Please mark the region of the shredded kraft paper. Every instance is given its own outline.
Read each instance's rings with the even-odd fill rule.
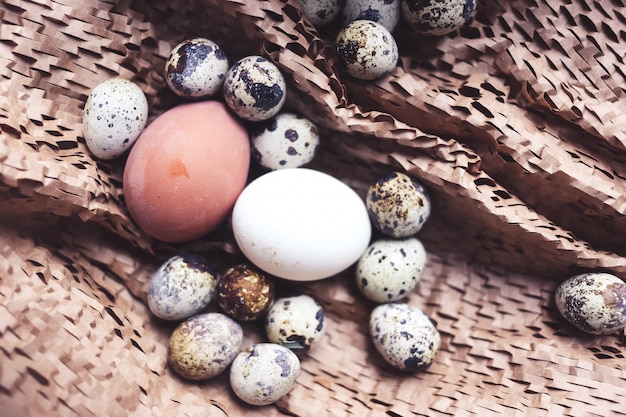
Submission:
[[[402,57],[392,73],[372,83],[349,78],[338,68],[332,44],[337,28],[316,28],[304,18],[296,0],[98,1],[4,0],[0,5],[0,404],[2,416],[358,416],[625,415],[624,335],[593,337],[580,334],[558,316],[552,292],[563,279],[583,271],[607,271],[626,280],[626,47],[624,26],[626,10],[622,1],[480,1],[472,24],[444,37],[426,38],[401,25],[394,31]],[[302,361],[302,372],[294,389],[273,406],[247,407],[232,394],[226,373],[202,383],[181,380],[166,364],[166,345],[174,324],[154,319],[146,305],[146,291],[152,273],[165,259],[184,250],[203,253],[221,269],[241,259],[227,222],[207,237],[181,246],[152,240],[134,224],[125,208],[121,183],[124,160],[98,161],[89,154],[82,136],[82,107],[91,89],[108,78],[121,77],[135,81],[147,95],[152,119],[181,101],[166,86],[163,70],[168,53],[179,41],[196,36],[208,37],[224,47],[231,61],[257,53],[275,62],[288,79],[288,108],[316,122],[322,133],[322,147],[311,166],[343,180],[363,196],[374,177],[390,170],[402,170],[418,178],[430,191],[434,212],[419,236],[429,255],[423,279],[406,301],[423,309],[436,321],[443,343],[434,363],[424,371],[409,375],[389,369],[375,351],[366,330],[371,306],[356,290],[350,268],[334,278],[298,285],[297,290],[314,296],[324,306],[328,323],[325,338]],[[255,323],[245,325],[245,345],[264,339]]]

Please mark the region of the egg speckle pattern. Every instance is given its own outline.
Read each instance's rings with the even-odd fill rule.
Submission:
[[[356,20],[370,20],[378,23],[385,27],[390,32],[394,31],[401,17],[400,4],[400,0],[346,0],[342,10],[342,14],[344,26]]]
[[[401,12],[411,28],[420,33],[428,35],[444,35],[452,32],[463,26],[471,21],[476,11],[476,0],[401,0]]]
[[[393,237],[408,237],[418,232],[428,220],[431,210],[430,200],[426,190],[420,182],[406,174],[399,172],[393,172],[377,178],[369,187],[366,197],[366,206],[372,223],[380,232]]]
[[[149,307],[153,314],[160,318],[168,320],[177,320],[189,317],[202,311],[210,302],[213,298],[217,283],[217,277],[207,259],[197,254],[185,254],[172,257],[162,264],[152,277],[148,291],[148,301]]]
[[[275,286],[271,278],[257,270],[245,264],[240,264],[226,270],[219,280],[217,288],[217,299],[220,306],[224,312],[236,320],[241,321],[250,321],[258,319],[265,315],[273,303],[275,296]]]
[[[243,330],[237,322],[221,313],[205,313],[190,317],[178,325],[171,334],[168,347],[168,362],[174,371],[184,378],[195,380],[205,380],[213,377],[225,371],[240,351],[243,340]]]
[[[608,335],[624,329],[626,325],[626,283],[614,275],[606,273],[586,273],[571,277],[560,284],[555,291],[555,299],[558,310],[567,320],[577,328],[587,333],[599,335]]]
[[[268,312],[265,321],[266,334],[270,342],[276,343],[286,347],[297,353],[306,353],[321,339],[325,332],[325,314],[321,305],[311,296],[302,294],[283,297],[277,300]]]
[[[291,391],[300,373],[301,366],[298,357],[290,350],[282,346],[271,343],[258,343],[240,352],[233,360],[230,371],[230,384],[235,394],[243,401],[252,405],[266,405],[274,403]]]
[[[179,96],[186,98],[200,98],[213,96],[220,91],[226,74],[229,68],[229,64],[226,54],[218,44],[208,39],[202,38],[192,38],[184,41],[175,46],[167,59],[165,67],[166,81],[171,90]]]
[[[265,120],[277,114],[281,109],[286,99],[286,83],[284,77],[276,65],[261,56],[248,56],[237,61],[228,71],[225,78],[223,89],[225,100],[230,109],[241,118],[250,121],[258,121]]]
[[[257,163],[266,168],[274,170],[285,168],[294,168],[303,166],[313,160],[320,141],[318,130],[315,124],[302,115],[286,112],[277,115],[262,123],[253,130],[251,134],[252,157]]]
[[[110,160],[118,157],[131,147],[142,132],[146,124],[148,116],[148,102],[146,96],[138,85],[131,81],[119,78],[113,78],[105,81],[97,85],[90,93],[85,103],[83,114],[83,131],[86,144],[90,152],[97,158],[105,160]]]
[[[381,303],[392,302],[399,300],[405,297],[414,289],[421,279],[426,263],[426,252],[422,243],[417,238],[407,238],[405,239],[381,239],[372,243],[361,257],[356,267],[356,279],[357,287],[364,296],[373,301]]]
[[[387,363],[400,370],[407,371],[419,371],[430,365],[434,360],[441,344],[440,334],[431,320],[421,309],[407,304],[395,303],[379,304],[371,313],[369,327],[371,337],[375,347]]]
[[[395,68],[399,56],[396,41],[389,31],[381,24],[368,20],[355,20],[340,30],[335,41],[336,51],[340,63],[349,75],[362,80],[372,80],[380,77],[388,73]]]
[[[332,22],[339,14],[341,10],[341,0],[299,0],[302,12],[307,19],[315,26],[323,26]]]

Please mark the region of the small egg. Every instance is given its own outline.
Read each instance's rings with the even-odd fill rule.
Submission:
[[[113,78],[105,81],[97,85],[90,93],[85,103],[82,120],[85,142],[90,152],[97,158],[108,160],[114,159],[121,155],[133,145],[142,132],[146,124],[148,116],[148,102],[146,96],[138,85],[131,81],[119,78]]]
[[[395,68],[399,57],[397,44],[391,33],[381,24],[368,20],[355,20],[340,30],[335,41],[336,51],[340,63],[349,75],[362,80],[372,80],[387,74]]]
[[[190,317],[178,325],[170,336],[167,355],[168,362],[174,371],[182,377],[193,380],[205,380],[213,377],[225,371],[240,351],[243,341],[243,331],[241,326],[234,320],[221,313],[205,313]]]
[[[202,38],[193,38],[181,42],[173,48],[166,62],[165,69],[166,81],[171,90],[179,96],[186,98],[203,98],[216,95],[221,89],[226,74],[230,66],[226,54],[218,44],[208,39]]]
[[[224,312],[236,320],[241,321],[252,321],[260,318],[267,313],[273,302],[275,297],[275,286],[272,279],[259,271],[245,264],[241,264],[230,268],[220,277],[217,289],[217,299],[220,306]]]
[[[373,225],[382,233],[397,238],[408,237],[418,232],[429,218],[431,210],[430,200],[426,190],[420,182],[406,174],[399,172],[392,172],[375,179],[369,187],[366,197],[366,206]]]
[[[373,301],[380,303],[394,302],[405,297],[414,289],[421,279],[426,264],[426,252],[421,242],[415,238],[406,238],[404,239],[381,239],[374,242],[369,246],[358,262],[356,268],[356,279],[357,287],[364,296]]]
[[[331,23],[339,14],[341,10],[341,0],[298,0],[304,15],[314,26],[323,26]]]
[[[394,31],[401,17],[400,4],[400,0],[346,0],[342,10],[342,14],[344,26],[356,20],[370,20],[378,23],[382,25],[390,32]]]
[[[275,115],[281,110],[286,98],[286,83],[284,77],[277,66],[268,60],[260,56],[249,56],[241,59],[234,64],[226,74],[223,90],[225,100],[230,109],[238,116],[249,121],[260,121],[265,120]]]
[[[276,402],[291,391],[300,373],[300,361],[294,353],[285,347],[271,343],[258,343],[240,352],[233,361],[230,370],[230,385],[237,397],[248,404],[262,406]]]
[[[152,277],[148,291],[148,304],[152,313],[158,317],[167,320],[178,320],[187,318],[200,312],[208,305],[213,298],[217,284],[217,277],[207,259],[197,254],[185,254],[171,257],[159,267]]]
[[[371,313],[369,327],[370,333],[374,346],[387,363],[400,370],[407,371],[419,371],[430,365],[434,360],[441,344],[440,335],[430,318],[421,309],[407,304],[395,303],[379,304]]]
[[[420,33],[428,35],[444,35],[452,32],[463,26],[471,21],[476,11],[476,0],[444,0],[434,1],[412,0],[401,0],[401,9],[402,15],[412,29]]]
[[[614,275],[607,273],[586,273],[571,277],[560,284],[555,291],[555,299],[558,310],[567,320],[577,328],[587,333],[598,335],[607,335],[623,330],[626,325],[626,283]]]
[[[270,342],[279,344],[297,353],[306,353],[321,339],[325,332],[325,314],[321,305],[313,297],[303,294],[283,297],[277,300],[267,313],[265,320],[265,328],[267,336]]]
[[[285,168],[294,168],[302,166],[310,162],[314,157],[320,140],[317,126],[307,118],[298,114],[284,112],[277,115],[263,122],[252,131],[251,135],[252,157],[263,167],[274,170]]]

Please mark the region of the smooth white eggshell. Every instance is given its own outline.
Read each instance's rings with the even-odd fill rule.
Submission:
[[[330,175],[309,168],[290,168],[270,172],[257,178],[244,189],[234,206],[232,216],[232,228],[237,244],[246,257],[259,268],[272,275],[296,281],[308,281],[326,278],[337,274],[356,262],[367,247],[371,236],[371,227],[365,204],[359,195],[347,185]]]

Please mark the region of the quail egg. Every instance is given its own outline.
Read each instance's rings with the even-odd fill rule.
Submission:
[[[225,313],[236,320],[241,321],[251,321],[260,318],[267,313],[274,300],[275,287],[273,281],[270,277],[251,267],[245,264],[240,264],[230,268],[220,277],[217,289],[217,299],[220,306]]]
[[[288,348],[297,353],[306,353],[321,339],[325,331],[325,317],[324,310],[313,297],[303,294],[284,297],[277,299],[266,315],[265,322],[266,333],[270,342],[279,344]]]
[[[304,15],[314,26],[323,26],[331,23],[339,14],[341,10],[341,0],[298,0]]]
[[[346,0],[342,10],[342,14],[344,26],[355,20],[370,20],[378,23],[384,26],[389,32],[393,32],[399,21],[401,16],[400,5],[400,0]]]
[[[412,29],[420,33],[428,35],[444,35],[452,32],[463,26],[471,21],[476,11],[476,0],[441,0],[435,1],[413,0],[401,0],[401,11],[402,15]]]

